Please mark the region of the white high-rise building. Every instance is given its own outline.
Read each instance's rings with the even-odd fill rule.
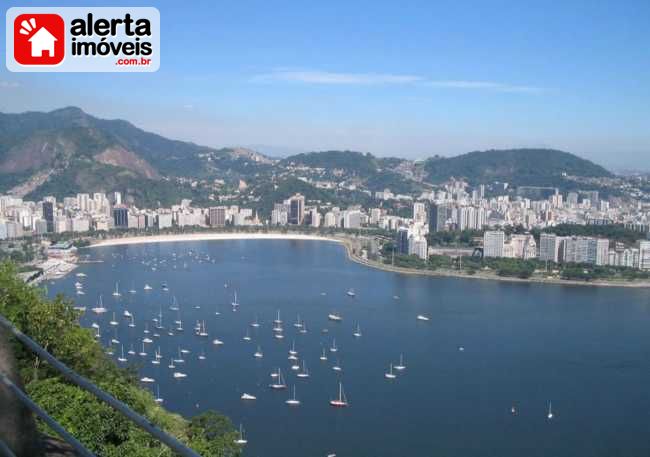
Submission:
[[[646,241],[640,241],[639,246],[639,268],[643,270],[650,270],[650,240]]]
[[[486,231],[484,234],[484,257],[503,257],[504,249],[505,237],[505,233],[502,231]]]

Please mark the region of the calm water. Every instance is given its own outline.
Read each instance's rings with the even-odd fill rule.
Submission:
[[[169,337],[166,330],[147,347],[148,357],[129,356],[130,363],[141,363],[141,375],[155,378],[167,408],[187,416],[215,408],[244,425],[248,441],[245,454],[250,457],[321,457],[334,452],[340,457],[426,456],[568,456],[648,456],[650,449],[650,291],[642,290],[547,286],[407,276],[365,268],[347,260],[343,248],[337,244],[306,241],[269,241],[250,240],[170,243],[97,248],[85,252],[104,262],[81,265],[85,295],[74,295],[74,274],[48,286],[51,295],[62,291],[90,309],[102,293],[108,313],[98,317],[89,311],[82,324],[100,323],[104,345],[115,335],[108,323],[117,312],[117,339],[140,353],[145,323],[156,317],[162,305],[164,326],[178,318],[168,307],[176,296],[186,332]],[[293,339],[300,357],[305,359],[311,378],[297,378],[287,357]],[[167,365],[180,346],[192,351],[178,368],[189,376],[176,381]],[[341,378],[351,407],[335,410],[327,403],[336,393]],[[271,372],[281,366],[289,387],[286,391],[270,391]],[[390,362],[397,362],[403,352],[407,369],[391,382],[384,378]],[[284,322],[285,340],[273,339],[272,322],[279,308]],[[321,349],[330,346],[334,337],[340,350],[325,362],[319,360]],[[192,329],[198,319],[205,320],[210,338],[197,337]],[[296,408],[284,404],[294,383],[302,405]],[[293,325],[298,314],[307,323],[308,333],[301,335]],[[135,315],[136,328],[129,328],[122,315],[125,308]],[[336,309],[343,317],[342,323],[329,322],[326,315]],[[158,345],[164,357],[159,367],[150,363]],[[230,310],[234,289],[241,304],[238,313]],[[243,391],[258,396],[255,402],[246,403],[239,399]],[[122,297],[112,297],[115,281],[120,283]],[[257,313],[261,326],[258,330],[248,327]],[[337,358],[344,371],[338,374],[330,368]],[[357,322],[361,324],[362,338],[352,337]],[[431,322],[415,321],[419,313],[430,315]],[[546,420],[549,400],[556,418]],[[265,358],[252,357],[259,343]],[[211,343],[215,337],[225,342],[220,348]],[[349,288],[356,290],[355,299],[345,295]],[[250,329],[252,342],[241,340]],[[203,349],[207,360],[197,360]],[[154,290],[142,291],[147,282]]]

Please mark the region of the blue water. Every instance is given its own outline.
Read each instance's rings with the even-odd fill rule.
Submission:
[[[154,333],[152,321],[162,307],[165,327],[177,318],[169,309],[173,295],[179,302],[185,333],[169,336],[166,330],[147,347],[148,357],[130,356],[130,363],[141,364],[140,375],[155,378],[167,409],[189,416],[213,408],[229,416],[237,427],[242,422],[249,443],[244,454],[251,457],[313,457],[334,453],[341,457],[428,456],[478,457],[563,456],[648,456],[650,447],[650,290],[500,283],[489,281],[410,276],[370,269],[347,260],[343,247],[332,242],[247,240],[168,243],[86,249],[91,259],[104,261],[81,265],[85,295],[74,295],[74,274],[48,285],[50,295],[63,292],[90,309],[102,293],[108,312],[99,318],[89,311],[81,324],[100,323],[104,345],[115,335],[108,323],[117,312],[117,336],[127,351],[132,343],[140,353],[145,319]],[[305,359],[312,377],[300,380],[289,368],[288,351],[294,338],[300,357]],[[174,380],[167,365],[180,346],[192,350],[177,369],[188,374],[186,379]],[[337,392],[339,378],[343,383],[351,407],[337,410],[327,403]],[[270,373],[281,366],[290,388],[285,391],[270,391]],[[390,362],[397,362],[403,352],[407,369],[391,382],[384,378]],[[284,322],[285,340],[272,338],[272,321],[279,308]],[[325,362],[319,360],[322,347],[329,347],[334,336],[340,350]],[[205,320],[210,338],[197,337],[192,330],[197,319]],[[295,383],[301,406],[292,408],[285,404]],[[308,334],[301,334],[293,327],[297,314],[307,323]],[[137,328],[129,328],[121,314],[127,309],[134,314]],[[342,323],[329,322],[326,315],[336,309],[343,317]],[[150,363],[158,345],[164,358],[158,367]],[[241,304],[238,313],[230,310],[234,289]],[[258,396],[255,402],[240,401],[242,391]],[[330,368],[338,358],[344,371],[338,374]],[[554,420],[546,419],[549,400],[553,403]],[[117,281],[123,294],[117,299],[111,295]],[[248,326],[258,314],[261,326],[256,330]],[[357,339],[351,335],[359,322],[363,336]],[[416,321],[417,314],[430,315],[431,322]],[[252,357],[259,343],[265,358]],[[251,332],[252,342],[241,340],[248,328]],[[218,348],[211,343],[215,337],[226,343]],[[356,298],[346,296],[348,288],[355,288]],[[197,356],[204,349],[207,359],[201,362]],[[146,282],[155,290],[142,291]]]

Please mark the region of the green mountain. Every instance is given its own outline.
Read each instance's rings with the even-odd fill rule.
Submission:
[[[159,135],[144,131],[123,120],[104,120],[87,114],[78,108],[69,107],[47,113],[31,112],[16,114],[0,114],[0,192],[10,192],[30,198],[38,198],[50,194],[57,196],[69,195],[76,192],[111,191],[117,190],[129,193],[135,201],[144,204],[169,203],[168,195],[176,202],[179,197],[193,197],[192,187],[179,186],[177,178],[237,180],[242,176],[263,171],[271,165],[272,161],[252,151],[241,149],[214,149],[187,142],[170,140]]]
[[[511,149],[509,150],[499,150],[477,151],[450,158],[437,157],[428,159],[425,163],[426,181],[433,183],[440,183],[452,177],[459,178],[464,178],[472,184],[489,183],[497,181],[502,182],[507,182],[513,185],[548,186],[562,186],[566,181],[562,175],[567,175],[583,177],[612,177],[611,173],[602,167],[590,161],[567,152],[549,149]]]

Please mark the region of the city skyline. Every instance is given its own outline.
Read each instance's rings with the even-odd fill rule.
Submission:
[[[154,74],[105,75],[101,74],[15,74],[0,69],[0,112],[50,110],[74,104],[101,117],[128,119],[140,127],[166,136],[210,146],[250,146],[275,156],[310,150],[351,149],[386,156],[421,158],[437,154],[448,156],[490,148],[547,147],[569,151],[615,170],[647,168],[641,159],[648,152],[650,138],[645,125],[649,112],[648,60],[641,44],[648,38],[644,20],[650,7],[644,2],[589,4],[574,2],[550,8],[503,3],[499,9],[485,4],[459,6],[448,3],[434,9],[426,3],[399,6],[400,24],[390,20],[398,13],[395,5],[360,3],[339,8],[331,4],[308,8],[294,5],[286,11],[266,4],[230,5],[218,9],[203,4],[189,9],[161,0],[163,52],[161,70]],[[190,20],[199,21],[194,28],[179,27]],[[65,1],[61,6],[81,5],[80,1]],[[38,6],[30,0],[25,6]]]

